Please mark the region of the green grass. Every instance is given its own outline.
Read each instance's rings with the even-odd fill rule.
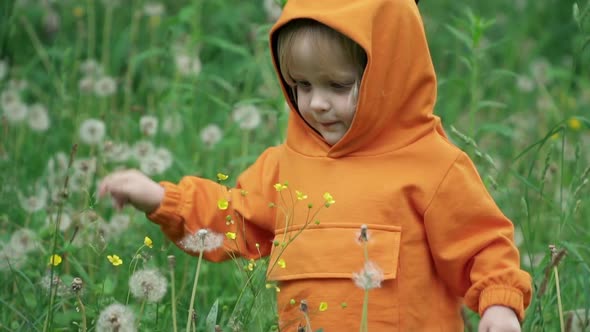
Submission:
[[[170,152],[171,164],[154,164],[153,179],[174,181],[191,174],[213,179],[219,170],[230,175],[230,183],[265,147],[282,142],[286,120],[285,105],[270,62],[266,33],[271,25],[261,1],[178,1],[166,3],[164,13],[150,17],[144,13],[144,0],[131,0],[109,8],[102,0],[40,2],[7,0],[0,3],[0,60],[7,65],[5,76],[0,65],[0,91],[2,98],[0,129],[0,269],[0,331],[70,331],[81,325],[85,316],[89,331],[94,330],[101,311],[112,302],[127,303],[141,319],[141,331],[171,331],[172,321],[171,289],[160,303],[145,303],[128,295],[128,281],[135,269],[157,267],[170,281],[169,255],[175,256],[175,294],[179,330],[185,325],[197,259],[178,250],[142,214],[126,208],[122,213],[129,218],[129,226],[108,223],[116,215],[108,200],[96,200],[96,181],[119,167],[145,167],[145,161],[122,155],[115,159],[109,149],[145,142]],[[590,8],[588,1],[579,1],[575,16],[573,0],[472,2],[468,4],[445,0],[420,2],[439,84],[437,111],[451,139],[474,159],[485,183],[501,208],[515,223],[524,266],[534,277],[534,296],[524,324],[523,331],[560,331],[560,315],[567,326],[570,315],[559,312],[590,308],[590,189]],[[216,264],[203,262],[195,305],[199,331],[218,323],[225,331],[240,323],[245,330],[268,331],[275,325],[274,288],[265,288],[265,260],[248,269],[249,260],[237,260]],[[35,131],[26,117],[21,121],[6,117],[5,92],[15,90],[23,105],[41,104],[47,109],[50,124],[46,131]],[[83,279],[83,290],[79,294],[52,295],[42,285],[47,275],[59,276],[67,289],[75,276]],[[105,122],[104,144],[84,144],[78,131],[88,118]],[[262,116],[259,126],[247,131],[231,118],[234,110],[242,105],[254,105]],[[113,77],[117,91],[104,97],[80,88],[84,78]],[[201,139],[202,128],[214,124],[223,131],[221,140],[212,146]],[[139,123],[143,116],[157,117],[160,126],[152,136],[142,132]],[[13,251],[11,241],[22,228],[31,230],[19,251]],[[73,222],[65,231],[56,231],[56,214]],[[84,63],[93,58],[101,69],[91,74],[84,73]],[[27,212],[25,199],[37,195],[41,207]],[[549,244],[568,253],[558,261],[552,261]],[[54,252],[64,258],[60,265],[52,267],[47,263]],[[113,267],[106,255],[119,255],[124,264]],[[470,312],[467,323],[475,331],[477,317]],[[178,67],[187,64],[194,72],[184,75]],[[145,235],[153,239],[153,249],[144,245]],[[79,168],[82,161],[91,166],[85,172]],[[27,83],[20,89],[14,88],[18,81]],[[559,277],[559,294],[556,285],[556,270]],[[68,192],[62,192],[67,177]],[[70,155],[75,164],[68,168]]]

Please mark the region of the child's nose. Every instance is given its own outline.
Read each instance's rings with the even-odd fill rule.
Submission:
[[[319,90],[314,90],[310,101],[310,108],[315,111],[321,112],[326,111],[329,109],[330,105],[327,97],[325,93]]]

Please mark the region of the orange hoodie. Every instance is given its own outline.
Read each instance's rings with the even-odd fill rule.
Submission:
[[[487,191],[469,157],[448,141],[438,118],[432,114],[436,96],[436,80],[419,12],[413,0],[289,0],[270,36],[276,69],[275,38],[278,29],[293,19],[310,18],[336,29],[358,43],[367,53],[368,62],[361,83],[355,116],[350,128],[339,142],[331,147],[299,116],[283,82],[282,89],[291,107],[286,143],[266,150],[238,179],[236,188],[228,189],[212,181],[195,177],[185,177],[177,184],[162,182],[167,192],[161,206],[149,216],[174,242],[204,227],[220,233],[237,232],[236,241],[227,241],[225,248],[205,255],[210,260],[225,260],[229,249],[251,259],[272,254],[268,278],[279,282],[278,307],[282,331],[292,331],[305,322],[298,306],[288,302],[307,300],[312,328],[327,331],[353,331],[359,329],[364,291],[353,284],[352,276],[363,268],[365,258],[362,247],[357,243],[360,226],[366,224],[369,230],[368,255],[385,273],[381,287],[369,292],[369,330],[374,331],[461,331],[463,326],[460,310],[462,302],[480,314],[489,306],[495,304],[512,307],[521,320],[531,297],[531,277],[519,268],[519,254],[513,242],[513,225],[500,211]],[[303,231],[299,232],[309,220],[307,201],[321,206],[323,192],[330,192],[336,201],[335,205],[323,209]],[[301,203],[272,186],[279,182],[308,195],[308,200]],[[281,205],[281,195],[287,199],[291,218],[287,227],[281,209],[268,206],[270,202]],[[228,210],[218,210],[217,201],[222,198],[230,200]],[[296,238],[285,248],[272,245],[297,234]],[[274,265],[280,251],[285,268]],[[234,216],[235,225],[226,226],[227,215]],[[326,311],[317,310],[322,301],[329,305]]]

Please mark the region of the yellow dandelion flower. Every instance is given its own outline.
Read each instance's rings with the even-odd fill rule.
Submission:
[[[220,181],[224,181],[228,179],[229,177],[229,176],[223,173],[217,173],[217,179]]]
[[[121,258],[117,255],[108,255],[107,258],[111,263],[114,266],[118,266],[122,264],[123,264],[123,262]]]
[[[147,235],[144,239],[144,245],[150,248],[153,248],[153,242]]]
[[[220,210],[226,210],[229,206],[229,201],[223,198],[218,200],[217,205]]]
[[[568,119],[567,123],[570,129],[576,131],[581,129],[582,125],[581,121],[579,119],[572,117],[573,118]]]
[[[323,194],[323,197],[325,201],[325,206],[328,207],[333,204],[335,203],[335,201],[333,197],[330,193],[327,192]]]
[[[328,303],[326,302],[321,302],[319,306],[319,311],[322,312],[326,311],[328,308]]]
[[[231,240],[235,240],[236,238],[236,233],[232,232],[228,232],[225,234],[227,238]]]
[[[304,200],[308,198],[309,197],[305,194],[297,190],[296,191],[297,200]]]
[[[51,256],[49,260],[49,265],[53,265],[56,266],[60,265],[62,261],[62,257],[59,255],[55,254]]]
[[[286,263],[284,259],[282,258],[280,258],[277,263],[280,267],[284,269],[285,267],[286,269]]]

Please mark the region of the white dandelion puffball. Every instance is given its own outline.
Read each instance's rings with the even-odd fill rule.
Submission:
[[[106,129],[104,122],[98,119],[91,118],[86,120],[81,124],[79,132],[80,138],[83,143],[90,145],[95,145],[101,143],[105,137]]]
[[[233,110],[232,117],[233,121],[238,124],[241,129],[247,130],[251,130],[256,128],[260,125],[261,121],[261,116],[258,108],[253,105],[242,105],[237,107]]]
[[[210,148],[217,144],[222,138],[223,137],[223,133],[220,127],[214,124],[210,124],[205,127],[201,130],[200,135],[201,140],[204,144],[205,145]]]
[[[44,132],[48,130],[51,124],[48,112],[46,107],[38,103],[33,105],[29,108],[28,117],[28,122],[29,126],[33,131],[40,132]]]
[[[208,229],[201,229],[196,232],[188,235],[183,238],[179,243],[180,246],[186,250],[194,253],[204,251],[206,252],[215,250],[223,245],[224,235],[214,232]]]
[[[94,82],[94,90],[95,94],[99,97],[107,97],[113,95],[116,91],[117,86],[115,81],[112,77],[108,76],[104,76],[99,78]]]
[[[105,308],[100,314],[97,322],[96,329],[97,332],[136,332],[137,330],[135,323],[135,316],[132,310],[128,307],[118,303],[114,303]]]
[[[154,2],[149,2],[144,4],[143,10],[144,14],[149,17],[158,16],[159,16],[163,15],[165,11],[165,7],[162,3]]]
[[[152,137],[153,136],[157,133],[158,125],[158,120],[155,116],[145,115],[140,118],[140,129],[142,133],[146,136]]]
[[[21,102],[11,104],[7,107],[3,107],[4,113],[3,111],[4,116],[9,123],[14,124],[23,122],[26,118],[29,110],[28,106]]]
[[[134,297],[148,302],[155,303],[160,302],[166,293],[167,289],[167,280],[157,269],[144,269],[143,270],[139,270],[134,273],[129,280],[129,284],[130,290]]]

